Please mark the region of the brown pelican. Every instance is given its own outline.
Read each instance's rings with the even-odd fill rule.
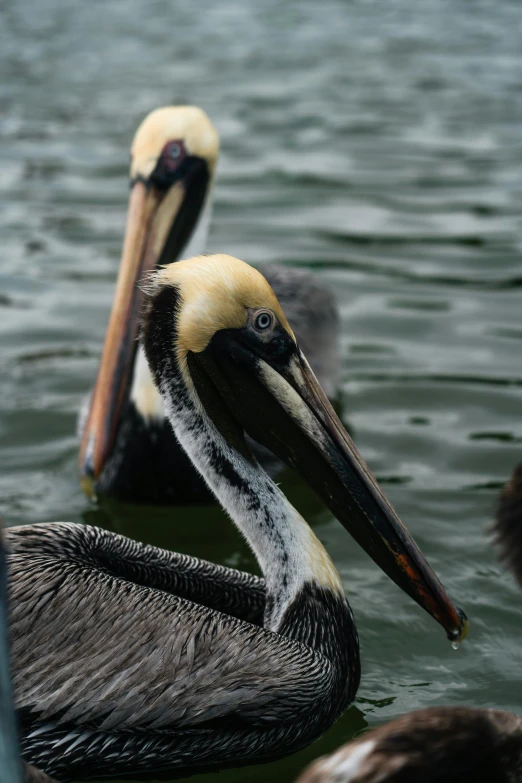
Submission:
[[[22,761],[20,755],[15,716],[12,698],[7,620],[7,586],[6,577],[5,554],[0,523],[0,783],[54,783],[46,774]]]
[[[214,501],[213,497],[177,442],[165,416],[161,399],[153,384],[143,353],[137,346],[136,337],[143,294],[136,285],[144,273],[163,263],[196,255],[204,251],[211,210],[211,194],[219,147],[218,133],[202,109],[192,106],[163,107],[149,114],[139,128],[132,143],[130,174],[131,187],[127,225],[115,295],[97,378],[87,413],[81,417],[83,433],[80,457],[82,484],[87,493],[113,497],[122,501],[167,504]],[[333,295],[307,271],[266,264],[262,271],[275,291],[328,397],[335,395],[339,366],[337,343],[339,321]],[[281,465],[268,453],[257,448],[256,453],[266,467],[276,474]]]
[[[60,780],[95,778],[167,778],[270,760],[293,752],[317,738],[354,699],[360,676],[358,641],[353,616],[334,565],[314,533],[253,456],[245,432],[297,468],[351,534],[389,576],[443,626],[451,640],[464,637],[468,620],[450,599],[386,499],[333,410],[298,345],[274,292],[260,272],[229,256],[208,256],[174,263],[159,271],[150,284],[142,331],[144,351],[179,442],[254,551],[264,579],[152,547],[100,529],[62,523],[35,525],[10,530],[12,635],[17,706],[23,730],[23,756]]]
[[[478,709],[463,707],[435,707],[414,711],[367,733],[328,756],[318,759],[300,776],[297,783],[412,783],[413,781],[455,783],[470,781],[474,783],[520,783],[522,779],[522,716],[495,709]],[[500,496],[493,531],[502,559],[507,562],[522,588],[522,463],[516,469]]]

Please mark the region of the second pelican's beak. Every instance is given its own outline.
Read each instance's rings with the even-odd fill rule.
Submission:
[[[133,147],[132,178],[126,230],[115,294],[97,377],[83,434],[79,460],[82,486],[88,495],[93,495],[96,483],[111,453],[117,433],[123,404],[128,396],[136,352],[139,315],[142,307],[143,295],[138,285],[143,276],[157,266],[177,259],[192,235],[208,195],[218,146],[217,135],[205,114],[194,107],[170,107],[150,114],[138,132]],[[194,145],[195,129],[190,127],[192,136],[187,132],[187,116],[199,131],[198,141],[205,154],[193,155],[182,139],[167,141],[160,150],[152,154],[158,145],[157,137],[160,130],[164,135],[175,120],[180,125],[180,116],[184,123],[183,127]]]
[[[388,576],[443,626],[451,640],[460,641],[467,633],[468,622],[463,612],[452,602],[407,530],[384,495],[371,472],[351,440],[325,395],[304,356],[286,331],[280,328],[265,351],[247,329],[228,329],[217,332],[203,351],[188,354],[188,365],[201,401],[210,413],[216,403],[212,396],[219,392],[221,411],[224,402],[237,425],[227,428],[226,437],[238,440],[241,429],[299,471],[308,484],[313,487],[340,522]]]

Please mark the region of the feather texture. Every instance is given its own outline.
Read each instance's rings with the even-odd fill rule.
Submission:
[[[292,746],[319,734],[352,697],[358,683],[357,639],[346,600],[326,593],[302,596],[299,606],[290,607],[282,633],[277,634],[239,618],[261,619],[265,601],[263,581],[257,577],[138,543],[108,531],[64,523],[19,527],[8,530],[11,620],[16,705],[22,720],[24,757],[62,780],[70,775],[99,777],[130,773],[137,764],[152,771],[165,764],[173,773],[183,762],[183,743],[207,742],[210,734],[214,749],[220,738],[232,737],[237,763],[262,752],[249,735],[265,738],[272,759],[278,744],[270,734],[282,735]],[[344,638],[330,640],[332,624]],[[182,597],[189,592],[199,596],[200,604]],[[198,771],[197,755],[192,757],[191,769]]]

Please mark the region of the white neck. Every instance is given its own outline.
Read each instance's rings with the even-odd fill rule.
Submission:
[[[146,421],[162,421],[165,417],[164,406],[160,395],[153,381],[141,344],[139,344],[137,351],[133,369],[130,397],[137,410]],[[184,259],[203,254],[205,252],[213,209],[212,186],[211,181],[206,199],[196,226],[187,244],[182,250],[176,260]]]
[[[148,422],[155,421],[159,422],[165,418],[164,406],[160,395],[153,381],[142,346],[139,343],[134,363],[130,398],[136,409],[144,420]]]
[[[276,631],[285,610],[304,584],[312,582],[342,593],[340,578],[329,556],[308,525],[276,485],[257,463],[253,464],[231,447],[208,417],[201,404],[185,388],[184,393],[174,395],[168,381],[163,388],[166,411],[177,438],[190,458],[233,521],[245,537],[256,556],[266,581],[267,593],[270,597],[270,614],[266,621],[267,627]]]

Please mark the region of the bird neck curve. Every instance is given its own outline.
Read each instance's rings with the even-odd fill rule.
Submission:
[[[168,379],[161,381],[161,392],[167,414],[178,440],[224,509],[246,539],[256,557],[265,578],[267,593],[267,610],[265,616],[265,627],[278,632],[287,612],[308,585],[316,586],[341,597],[345,601],[340,578],[328,554],[307,523],[256,461],[251,461],[230,445],[207,414],[194,389],[189,390],[179,368],[174,373],[171,365]]]

